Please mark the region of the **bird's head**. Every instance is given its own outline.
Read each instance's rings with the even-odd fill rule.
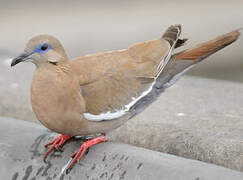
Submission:
[[[13,66],[21,62],[30,62],[34,63],[37,67],[40,65],[47,63],[57,64],[59,62],[63,61],[67,61],[68,59],[64,49],[59,40],[58,41],[55,37],[48,35],[38,35],[29,40],[24,51],[25,52],[21,54],[17,57],[12,60],[11,66]]]

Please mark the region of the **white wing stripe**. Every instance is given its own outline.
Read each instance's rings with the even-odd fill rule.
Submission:
[[[135,103],[145,96],[152,90],[154,83],[155,85],[155,80],[148,89],[149,90],[144,91],[140,96],[136,98],[131,98],[134,100],[129,103],[130,104],[125,105],[125,108],[120,110],[118,110],[114,112],[110,112],[110,111],[102,113],[98,115],[96,115],[89,113],[83,113],[84,117],[88,120],[92,121],[96,121],[109,120],[116,119],[126,114]]]

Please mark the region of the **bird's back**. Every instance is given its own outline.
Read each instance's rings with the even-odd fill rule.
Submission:
[[[168,52],[170,47],[168,42],[159,39],[136,44],[128,49],[118,51],[114,51],[98,54],[90,55],[73,59],[70,63],[73,68],[75,73],[79,76],[82,93],[86,102],[86,111],[93,114],[100,114],[104,112],[112,112],[124,108],[124,106],[140,95],[150,87],[154,81],[156,76],[158,73],[158,66],[160,62]]]

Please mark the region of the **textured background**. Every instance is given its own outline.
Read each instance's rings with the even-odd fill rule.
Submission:
[[[171,180],[213,180],[217,179],[224,180],[242,180],[243,173],[210,164],[200,162],[162,153],[157,152],[124,144],[109,142],[96,145],[95,148],[90,148],[89,153],[85,155],[81,162],[76,164],[68,175],[60,175],[62,167],[66,164],[69,159],[69,155],[80,147],[81,140],[70,140],[63,148],[63,152],[59,151],[54,153],[47,159],[48,163],[44,163],[42,158],[46,149],[44,147],[45,142],[53,138],[57,134],[51,133],[47,133],[45,129],[33,123],[23,122],[9,118],[0,118],[0,169],[1,179],[22,180],[75,180],[79,179],[86,180],[95,180],[99,179],[104,180]],[[9,133],[4,133],[7,128]]]

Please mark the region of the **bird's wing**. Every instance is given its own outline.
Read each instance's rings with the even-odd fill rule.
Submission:
[[[72,60],[71,64],[74,71],[79,77],[81,92],[85,100],[86,106],[86,112],[84,115],[86,119],[93,121],[109,120],[118,118],[125,114],[137,101],[149,93],[159,74],[160,74],[170,58],[173,49],[175,45],[181,30],[180,26],[170,26],[161,39],[153,40],[136,44],[127,49],[119,51],[114,51],[86,56]]]

